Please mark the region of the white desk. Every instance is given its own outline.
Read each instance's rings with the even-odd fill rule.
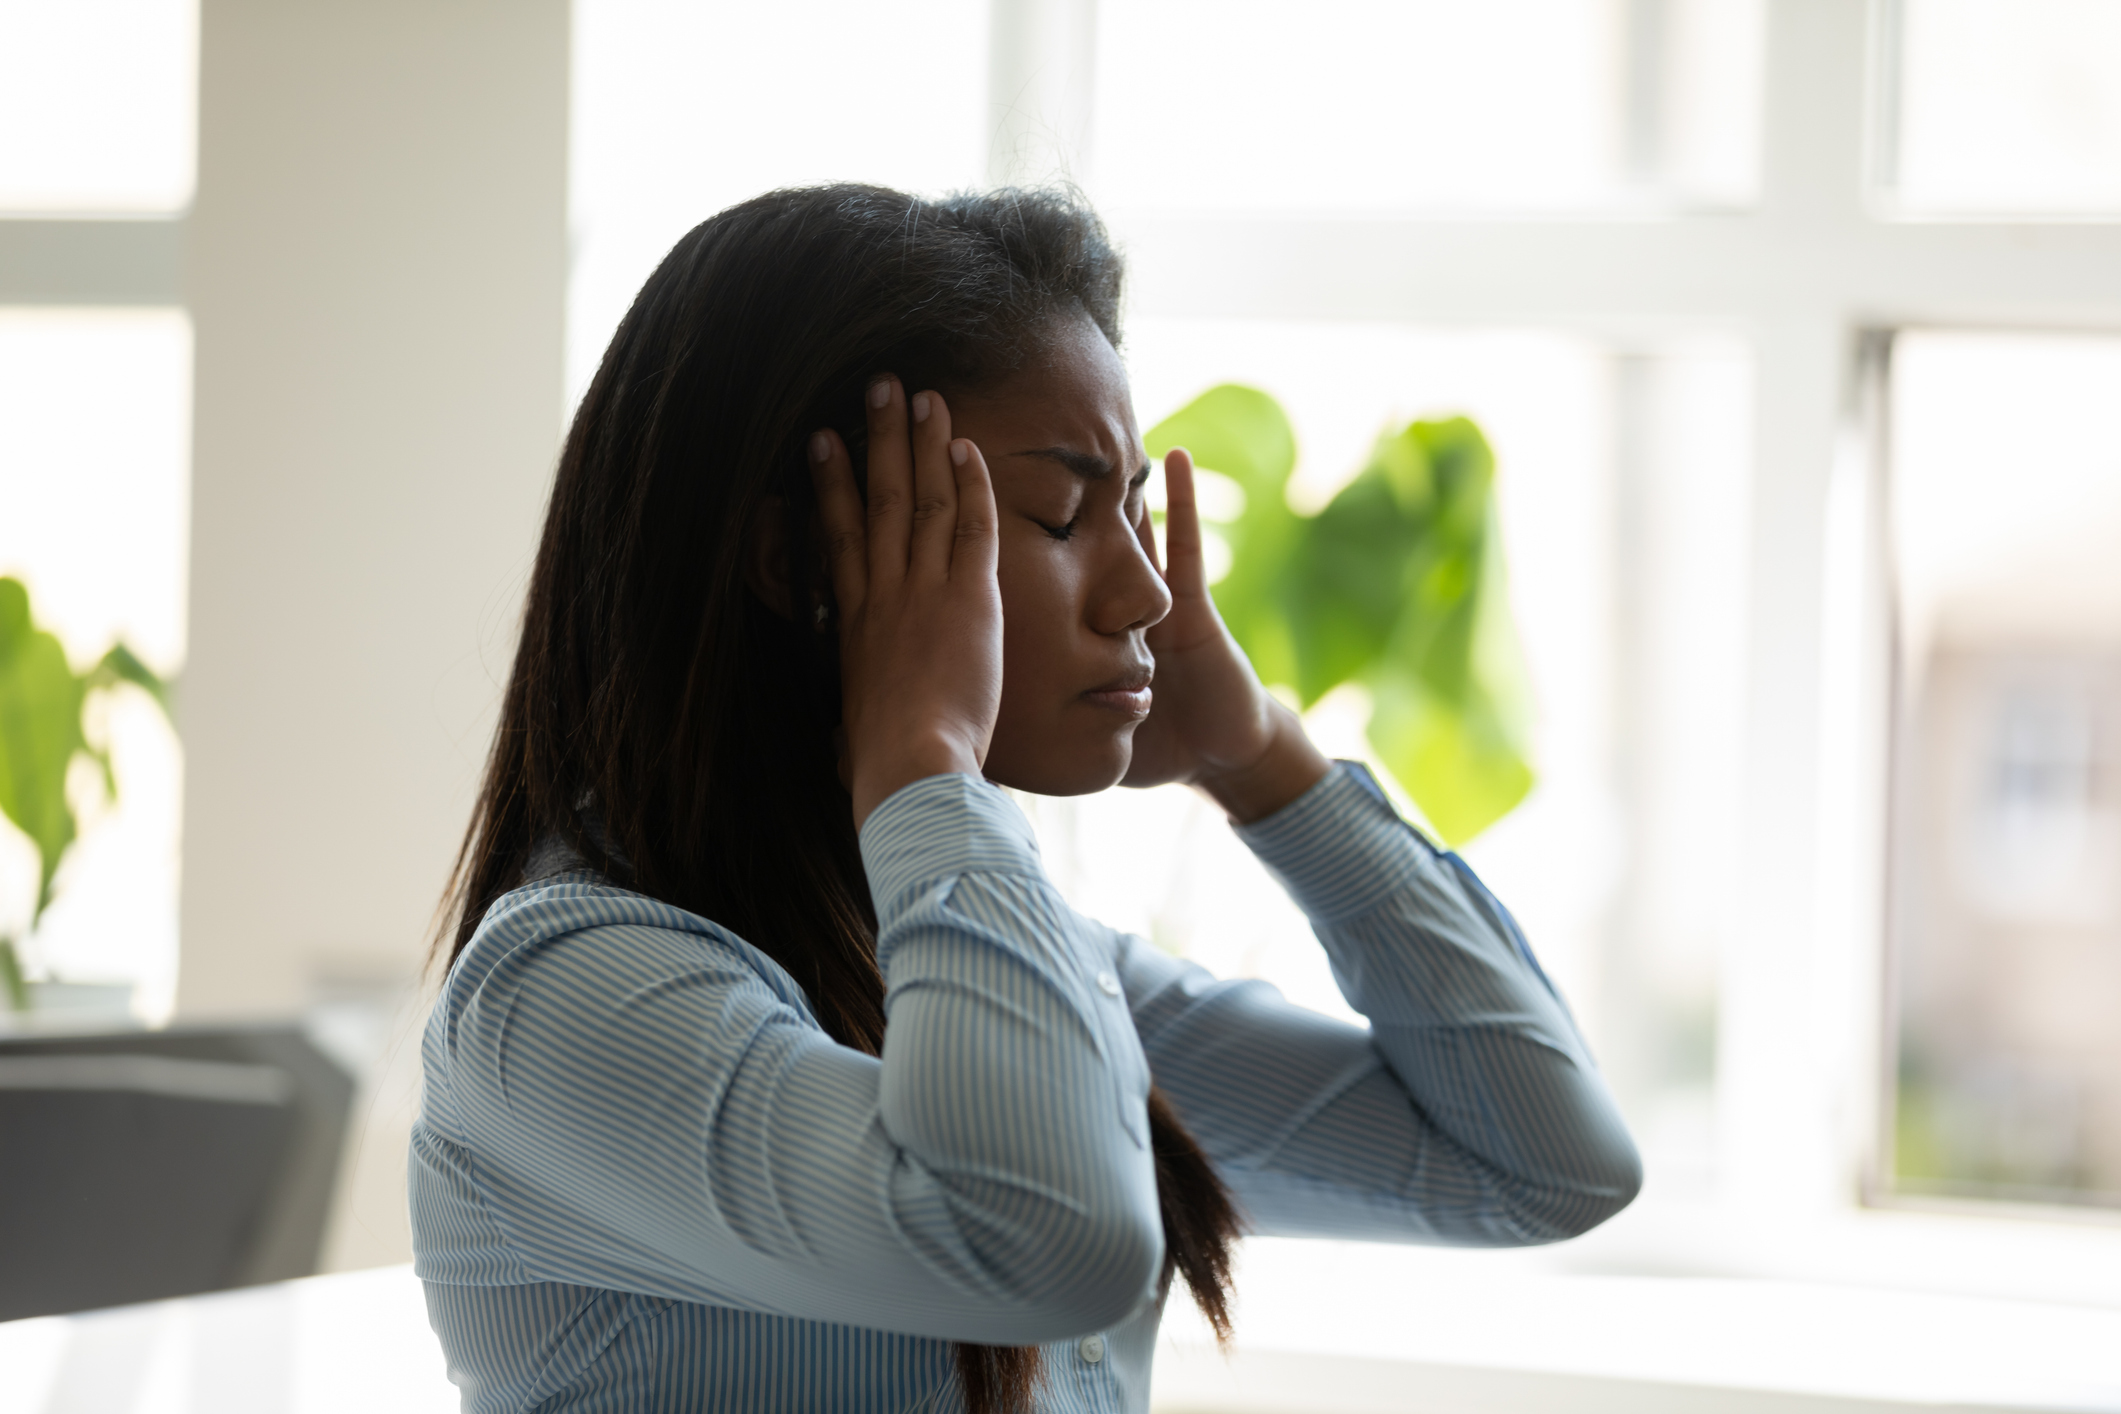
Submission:
[[[1156,1407],[1171,1414],[1543,1414],[1870,1414],[1927,1409],[2121,1412],[2121,1312],[1775,1283],[1702,1279],[1502,1275],[1366,1292],[1333,1285],[1334,1245],[1252,1243],[1244,1262],[1238,1353],[1225,1361],[1175,1301],[1157,1371]],[[391,1268],[100,1313],[0,1324],[0,1412],[28,1414],[438,1414],[457,1409],[410,1270]]]

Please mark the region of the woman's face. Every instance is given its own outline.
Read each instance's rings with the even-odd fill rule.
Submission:
[[[1119,781],[1130,762],[1134,730],[1148,714],[1153,661],[1144,636],[1171,609],[1170,595],[1138,538],[1149,466],[1134,420],[1125,372],[1114,350],[1087,317],[1059,321],[1044,348],[1021,372],[981,394],[949,397],[952,431],[979,446],[992,475],[999,517],[999,583],[1004,615],[1003,686],[998,718],[984,770],[996,782],[1040,794],[1073,795],[1103,790]]]

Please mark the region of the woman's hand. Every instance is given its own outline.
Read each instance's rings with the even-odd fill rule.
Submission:
[[[810,455],[839,620],[848,775],[857,829],[876,806],[906,784],[938,773],[980,773],[994,729],[1002,678],[1002,611],[997,579],[997,515],[988,469],[972,441],[951,438],[949,413],[939,394],[923,391],[908,401],[898,380],[887,375],[868,388],[867,506],[856,487],[849,452],[837,434],[821,430],[812,439]]]
[[[1166,455],[1168,566],[1160,560],[1147,509],[1136,529],[1146,553],[1163,575],[1172,598],[1172,611],[1146,634],[1156,661],[1153,708],[1134,736],[1132,764],[1122,783],[1133,787],[1181,781],[1202,789],[1240,823],[1261,818],[1295,799],[1325,774],[1331,763],[1307,740],[1297,716],[1266,693],[1245,655],[1221,621],[1206,582],[1191,459],[1182,448]]]

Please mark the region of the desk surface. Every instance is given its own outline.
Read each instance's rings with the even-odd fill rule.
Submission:
[[[1176,1301],[1158,1359],[1155,1406],[1169,1414],[1446,1414],[1594,1414],[1851,1414],[1928,1409],[2121,1412],[2121,1311],[1766,1282],[1656,1277],[1477,1275],[1478,1267],[1417,1262],[1408,1271],[1455,1271],[1453,1279],[1395,1283],[1388,1293],[1335,1281],[1337,1244],[1252,1243],[1243,1261],[1238,1351],[1226,1360]],[[456,1410],[415,1279],[401,1267],[69,1317],[0,1324],[0,1410],[8,1414],[425,1414]]]

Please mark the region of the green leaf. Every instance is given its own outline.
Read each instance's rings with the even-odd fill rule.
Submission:
[[[1297,649],[1284,592],[1290,582],[1286,566],[1302,522],[1288,507],[1285,489],[1298,457],[1293,431],[1280,405],[1268,394],[1239,384],[1214,386],[1150,430],[1143,439],[1150,454],[1159,458],[1175,447],[1186,447],[1196,466],[1230,476],[1244,492],[1245,508],[1237,520],[1216,525],[1232,551],[1232,569],[1212,588],[1218,611],[1264,681],[1295,684],[1299,676]]]
[[[1282,493],[1296,463],[1294,432],[1278,402],[1260,390],[1236,384],[1223,384],[1210,389],[1150,429],[1143,438],[1149,454],[1159,459],[1175,446],[1187,448],[1195,464],[1232,477],[1245,489],[1249,503],[1267,501],[1287,508]]]
[[[80,724],[87,683],[74,674],[57,638],[31,625],[26,589],[16,579],[0,578],[0,811],[32,840],[40,855],[40,884],[32,925],[50,902],[51,887],[61,856],[77,834],[74,816],[65,794],[65,776],[75,753],[88,749]]]
[[[1368,735],[1374,748],[1448,843],[1455,847],[1472,839],[1520,803],[1536,780],[1530,764],[1530,693],[1508,600],[1506,565],[1493,505],[1494,458],[1485,438],[1469,419],[1411,423],[1404,436],[1422,447],[1433,476],[1434,512],[1421,555],[1410,560],[1410,600],[1394,639],[1370,678],[1374,704]]]
[[[32,630],[32,624],[27,589],[20,581],[11,577],[0,577],[0,657],[4,657],[14,643],[27,636]]]
[[[1145,441],[1154,455],[1183,444],[1199,466],[1233,477],[1247,493],[1244,514],[1220,528],[1233,549],[1232,569],[1213,591],[1223,618],[1265,682],[1292,685],[1306,707],[1346,681],[1362,681],[1373,695],[1369,738],[1388,768],[1453,847],[1473,838],[1520,803],[1535,781],[1529,758],[1529,694],[1508,602],[1505,568],[1493,511],[1494,457],[1478,425],[1463,417],[1415,421],[1379,437],[1363,470],[1316,517],[1301,517],[1288,508],[1285,491],[1296,457],[1294,437],[1277,403],[1260,390],[1225,384],[1212,389],[1151,430]]]
[[[1435,488],[1428,450],[1416,424],[1398,434],[1379,437],[1367,465],[1304,530],[1288,567],[1289,581],[1285,594],[1296,648],[1298,693],[1307,707],[1345,681],[1363,676],[1389,646],[1425,576],[1433,577],[1435,557],[1454,548],[1437,540]]]
[[[1520,741],[1496,703],[1482,693],[1466,694],[1453,703],[1437,698],[1415,678],[1388,666],[1373,684],[1373,711],[1367,734],[1373,746],[1449,847],[1459,848],[1515,808],[1531,790],[1535,778]]]
[[[1428,511],[1435,497],[1436,488],[1425,439],[1417,430],[1430,424],[1413,423],[1397,435],[1380,436],[1373,452],[1371,467],[1385,484],[1399,508],[1409,515],[1419,515]]]
[[[174,725],[174,716],[171,698],[171,686],[139,660],[123,642],[114,645],[85,678],[90,691],[127,683],[145,690],[162,710],[166,719]]]
[[[27,982],[14,941],[6,937],[0,937],[0,1001],[16,1012],[28,1011],[29,995]]]
[[[1295,647],[1297,691],[1307,707],[1341,683],[1362,673],[1385,648],[1400,618],[1405,600],[1404,562],[1417,525],[1409,525],[1384,483],[1367,473],[1342,490],[1321,514],[1306,523],[1288,558],[1284,595]]]

